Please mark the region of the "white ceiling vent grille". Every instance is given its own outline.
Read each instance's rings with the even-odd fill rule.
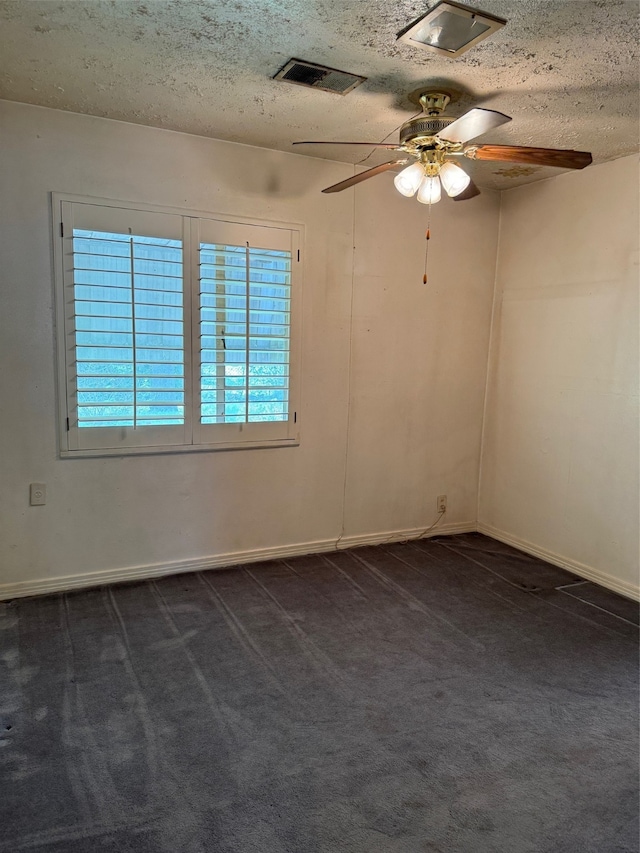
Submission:
[[[309,87],[338,94],[345,95],[364,82],[368,78],[297,59],[290,59],[272,79],[283,80],[298,85]]]

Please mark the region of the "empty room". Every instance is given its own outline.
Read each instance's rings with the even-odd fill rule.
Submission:
[[[638,853],[639,362],[639,9],[636,0],[480,0],[388,3],[327,0],[0,0],[0,853]]]

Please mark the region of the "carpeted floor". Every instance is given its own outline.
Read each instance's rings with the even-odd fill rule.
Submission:
[[[481,535],[469,534],[260,564],[0,604],[0,850],[57,853],[339,853],[627,853],[638,850],[638,608],[629,601]]]

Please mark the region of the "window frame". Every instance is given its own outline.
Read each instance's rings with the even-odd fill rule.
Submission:
[[[213,212],[54,192],[51,196],[53,232],[53,246],[59,452],[61,458],[72,458],[198,452],[296,446],[300,444],[300,406],[302,307],[302,252],[304,240],[303,224],[232,216]],[[88,431],[71,424],[74,393],[78,391],[70,370],[69,343],[74,332],[69,323],[76,315],[69,312],[69,289],[74,283],[64,265],[73,239],[73,223],[68,221],[73,206],[82,204],[142,214],[163,214],[182,218],[185,385],[185,427],[142,427],[156,441],[158,431],[171,429],[174,437],[182,430],[182,441],[152,444],[128,442],[117,445],[105,431],[113,433],[120,427],[91,427],[97,443],[108,446],[80,447],[79,433]],[[291,289],[289,337],[288,421],[247,422],[239,424],[200,424],[199,256],[202,222],[209,231],[217,225],[226,234],[237,229],[269,229],[255,233],[277,235],[281,242],[284,232],[289,232],[291,245]]]

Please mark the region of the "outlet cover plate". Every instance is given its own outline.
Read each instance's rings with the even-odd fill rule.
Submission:
[[[46,485],[42,483],[30,483],[30,505],[35,506],[46,505]]]

